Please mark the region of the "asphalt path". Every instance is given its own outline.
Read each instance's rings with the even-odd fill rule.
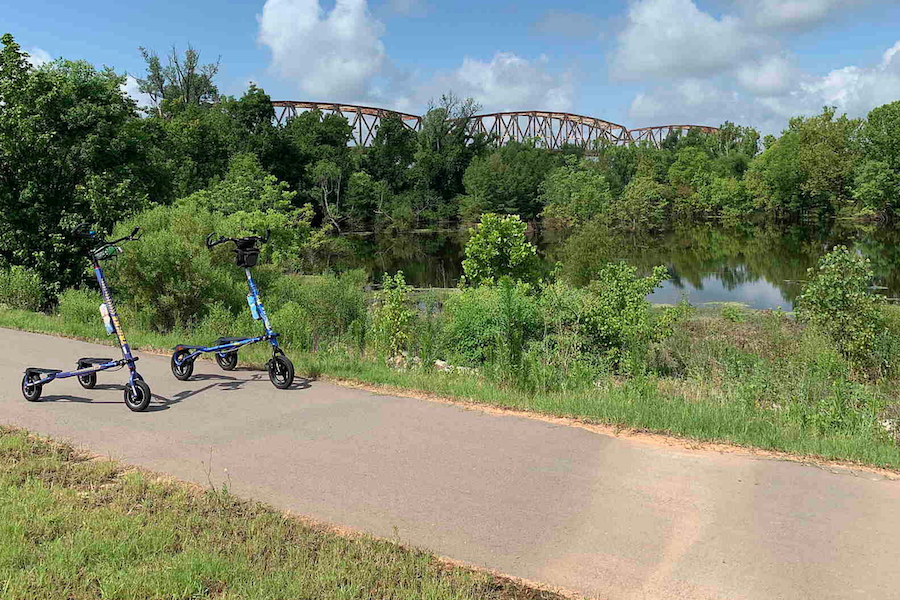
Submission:
[[[101,373],[95,390],[83,390],[73,378],[46,385],[42,403],[27,403],[18,391],[24,367],[73,368],[79,356],[116,356],[114,348],[0,328],[0,421],[73,443],[100,454],[204,485],[227,483],[231,492],[320,520],[412,544],[449,557],[594,597],[616,599],[795,599],[900,598],[900,483],[866,471],[819,467],[740,454],[693,450],[598,434],[583,429],[507,414],[497,415],[453,405],[376,394],[315,381],[298,380],[291,390],[275,390],[264,372],[246,369],[223,373],[213,361],[197,361],[192,381],[180,382],[171,375],[167,358],[139,353],[139,369],[155,396],[147,413],[131,413],[121,399],[126,372]]]

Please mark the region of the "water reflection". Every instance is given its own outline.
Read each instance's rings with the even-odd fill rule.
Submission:
[[[900,236],[895,228],[865,228],[816,224],[788,227],[728,227],[712,224],[698,224],[656,236],[619,236],[601,227],[589,227],[575,234],[548,233],[533,237],[548,273],[558,261],[567,277],[584,285],[607,261],[623,259],[645,272],[660,264],[668,268],[671,278],[662,288],[649,297],[651,301],[662,303],[677,302],[684,293],[694,305],[709,302],[743,302],[754,308],[780,308],[790,310],[801,290],[808,269],[835,244],[848,245],[870,259],[876,275],[876,285],[886,288],[878,291],[892,297],[900,297]],[[417,287],[453,287],[459,282],[467,232],[444,232],[357,236],[344,237],[344,250],[331,258],[336,268],[365,268],[375,281],[380,281],[383,273],[402,269],[410,282]]]

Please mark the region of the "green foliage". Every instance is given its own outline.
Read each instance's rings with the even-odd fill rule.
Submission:
[[[338,275],[328,271],[321,276],[303,277],[288,275],[277,278],[264,292],[267,303],[271,306],[278,307],[272,318],[274,326],[285,330],[285,339],[302,348],[312,350],[323,350],[344,341],[352,347],[360,347],[364,343],[366,331],[367,307],[364,288],[367,278],[362,270],[353,270]]]
[[[60,295],[57,308],[57,314],[61,316],[65,322],[76,326],[91,327],[96,335],[106,335],[99,310],[100,304],[104,303],[99,291],[71,288],[66,290]]]
[[[862,206],[889,217],[896,217],[900,202],[900,168],[893,168],[885,161],[867,159],[856,165],[856,173],[854,183],[853,198],[861,202]]]
[[[164,67],[155,51],[139,48],[147,67],[146,77],[137,79],[139,91],[149,96],[154,106],[154,112],[160,117],[182,111],[189,107],[216,101],[218,97],[218,89],[213,83],[213,79],[218,72],[219,62],[200,65],[200,53],[189,45],[183,56],[174,47],[168,57],[168,64]]]
[[[36,311],[42,308],[49,299],[46,287],[39,274],[34,271],[18,265],[14,265],[8,269],[0,268],[0,304],[16,309]]]
[[[541,211],[540,186],[546,176],[558,163],[557,158],[549,151],[527,144],[511,141],[488,155],[475,157],[467,168],[463,179],[466,192],[470,199],[464,220],[476,220],[481,213],[486,212],[506,214],[517,214],[525,221],[534,220]]]
[[[234,253],[221,246],[211,252],[205,248],[205,236],[217,230],[222,216],[203,209],[191,202],[184,202],[172,207],[157,207],[125,222],[117,228],[117,233],[130,231],[134,227],[140,227],[143,235],[140,241],[129,244],[125,252],[105,266],[108,277],[116,283],[116,289],[121,298],[137,306],[148,317],[150,328],[159,331],[166,331],[178,325],[185,325],[204,317],[211,303],[218,300],[224,302],[235,313],[244,303],[245,292],[242,288],[243,273],[234,264]]]
[[[503,361],[508,365],[518,365],[522,350],[529,341],[537,339],[540,332],[540,315],[537,302],[529,285],[505,279],[498,285],[487,285],[464,289],[449,298],[444,307],[444,327],[442,333],[442,345],[449,359],[459,364],[478,366],[489,360]]]
[[[873,275],[869,261],[844,246],[837,246],[824,256],[815,268],[810,268],[808,273],[809,281],[798,300],[797,313],[800,319],[817,327],[828,333],[844,354],[858,363],[866,364],[871,362],[877,336],[882,327],[880,307],[884,300],[868,291]]]
[[[626,359],[644,360],[642,354],[652,343],[660,341],[670,334],[673,312],[666,319],[654,320],[646,297],[668,277],[665,267],[657,266],[649,277],[637,277],[637,268],[620,262],[608,264],[598,272],[597,278],[584,288],[575,288],[561,280],[552,284],[541,293],[541,305],[545,320],[557,340],[569,337],[579,352],[626,368],[634,368],[637,364],[627,364]]]
[[[408,349],[411,337],[413,321],[416,315],[409,306],[409,293],[412,289],[406,282],[402,271],[398,271],[393,277],[385,273],[382,284],[382,289],[378,297],[378,303],[374,311],[372,328],[376,347],[378,351],[389,357],[397,356]]]
[[[543,183],[541,199],[545,207],[542,216],[547,226],[563,228],[582,225],[591,219],[608,211],[612,196],[609,183],[604,175],[588,161],[580,161],[576,156],[566,157],[565,164],[550,172]]]
[[[137,212],[145,206],[147,189],[138,176],[144,169],[145,151],[131,137],[130,123],[136,119],[134,102],[121,91],[124,79],[108,69],[99,72],[85,62],[56,61],[38,69],[32,68],[11,35],[2,36],[3,47],[0,51],[0,163],[3,173],[0,184],[0,261],[33,269],[49,284],[72,285],[79,281],[83,272],[84,257],[69,231],[80,222],[87,221],[107,228],[116,220]]]
[[[668,202],[667,188],[648,177],[638,176],[633,179],[625,188],[621,196],[613,201],[609,214],[614,223],[631,231],[644,230],[653,230],[661,227],[665,219]]]
[[[476,227],[469,230],[471,236],[465,247],[466,257],[462,263],[466,281],[472,285],[489,284],[507,276],[519,281],[534,281],[537,273],[537,252],[535,246],[526,240],[525,234],[526,226],[517,215],[502,216],[491,213],[485,213]]]

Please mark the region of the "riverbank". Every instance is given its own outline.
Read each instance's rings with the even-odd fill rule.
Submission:
[[[645,371],[626,376],[610,374],[588,380],[573,376],[555,389],[527,389],[513,372],[488,364],[477,370],[441,370],[429,361],[402,360],[386,361],[338,344],[316,353],[286,345],[300,376],[336,379],[427,394],[486,405],[575,419],[585,422],[670,435],[689,440],[724,443],[827,460],[836,460],[900,470],[898,381],[890,376],[872,380],[852,368],[827,338],[779,312],[753,311],[732,305],[717,308],[697,310],[677,325],[672,336],[653,349]],[[82,323],[52,315],[0,308],[0,327],[61,335],[110,344],[91,314],[91,321]],[[126,324],[130,343],[137,349],[168,354],[175,344],[207,342],[208,332],[185,330],[164,334],[139,330]],[[253,346],[241,351],[240,363],[258,367],[267,359],[265,347]]]

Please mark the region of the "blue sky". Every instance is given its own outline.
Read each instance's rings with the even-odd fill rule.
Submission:
[[[222,56],[219,86],[223,92],[239,96],[253,80],[274,98],[359,103],[422,113],[431,99],[446,91],[477,98],[486,112],[505,110],[562,110],[602,118],[631,127],[668,124],[720,124],[726,119],[777,134],[793,115],[817,113],[827,103],[852,116],[864,116],[871,108],[900,98],[900,4],[893,0],[639,0],[605,2],[509,0],[439,2],[432,0],[240,0],[227,3],[199,0],[184,4],[173,0],[126,3],[101,0],[89,3],[34,0],[4,6],[0,30],[9,31],[36,59],[81,58],[131,74],[144,72],[137,46],[147,46],[163,54],[174,44],[183,49],[189,42],[209,60]]]

